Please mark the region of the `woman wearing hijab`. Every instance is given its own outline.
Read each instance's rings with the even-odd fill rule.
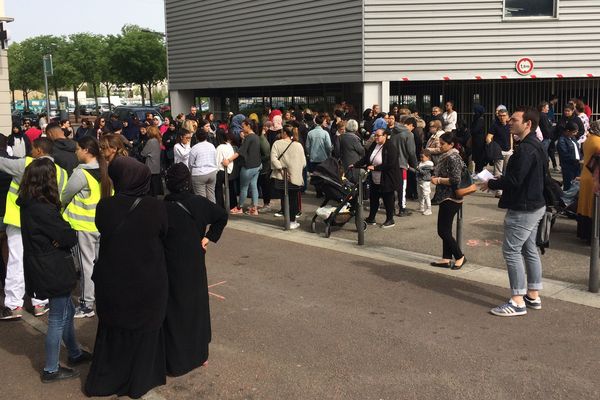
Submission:
[[[163,244],[167,230],[167,216],[164,203],[149,195],[151,174],[147,166],[130,157],[116,156],[109,165],[108,172],[113,182],[115,192],[114,196],[100,200],[96,210],[96,225],[100,234],[100,244],[99,255],[92,278],[95,284],[96,306],[98,326],[92,363],[85,386],[85,393],[90,396],[127,396],[138,399],[154,387],[165,384],[165,345],[162,327],[166,313],[168,283]]]
[[[235,145],[240,146],[241,142],[242,122],[247,118],[242,114],[237,114],[232,118],[231,123],[231,131],[233,134],[235,138]]]
[[[183,375],[205,363],[208,358],[208,350],[211,339],[211,332],[208,287],[205,254],[209,241],[214,243],[218,241],[227,223],[227,212],[221,207],[203,197],[190,193],[191,175],[189,170],[183,163],[173,165],[167,172],[166,183],[170,193],[164,198],[168,217],[168,232],[165,242],[169,288],[167,313],[164,325],[167,373],[173,376]]]
[[[22,158],[31,154],[31,143],[29,139],[22,130],[19,125],[13,125],[11,135],[9,135],[7,144],[12,150],[12,157]]]

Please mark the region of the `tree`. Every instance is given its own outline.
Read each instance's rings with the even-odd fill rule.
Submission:
[[[105,49],[102,36],[88,33],[77,33],[69,36],[71,51],[72,55],[71,60],[72,65],[76,68],[81,76],[82,82],[85,82],[92,87],[96,108],[98,111],[98,86],[101,81],[101,64],[100,60],[106,56]]]
[[[122,29],[121,34],[116,37],[109,52],[111,65],[113,65],[119,76],[120,83],[139,84],[142,90],[142,104],[145,106],[144,85],[148,85],[150,94],[150,100],[152,104],[151,90],[154,83],[165,79],[166,75],[166,49],[161,34],[154,32],[142,30],[140,27],[133,25],[125,25]]]
[[[99,56],[98,62],[100,71],[99,78],[100,76],[100,81],[104,86],[106,90],[109,106],[110,109],[112,105],[110,97],[112,87],[121,83],[119,71],[115,67],[112,62],[110,54],[113,50],[115,44],[118,40],[117,36],[110,35],[103,38],[101,45],[103,49],[101,58]]]

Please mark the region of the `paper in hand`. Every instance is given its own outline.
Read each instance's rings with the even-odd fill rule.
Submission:
[[[483,169],[480,173],[476,175],[476,180],[480,182],[486,182],[490,180],[490,179],[494,179],[494,175],[487,170],[488,169]]]

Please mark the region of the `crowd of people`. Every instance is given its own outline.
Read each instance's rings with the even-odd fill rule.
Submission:
[[[205,255],[209,241],[218,242],[230,214],[258,215],[269,212],[280,218],[284,212],[270,203],[273,198],[284,199],[284,186],[288,186],[291,228],[297,230],[309,174],[331,157],[338,161],[349,181],[368,186],[370,211],[365,223],[376,225],[381,200],[386,211],[382,229],[395,226],[395,217],[411,217],[406,199],[419,200],[419,214],[432,216],[432,205],[438,206],[437,230],[442,242],[442,258],[431,265],[459,270],[468,261],[452,233],[453,220],[460,211],[464,198],[456,192],[466,172],[477,174],[489,165],[495,178],[481,184],[482,189],[494,191],[502,208],[507,208],[503,252],[508,266],[512,298],[491,312],[501,316],[525,315],[527,307],[540,310],[541,266],[535,245],[535,232],[546,206],[543,192],[550,165],[557,171],[555,152],[559,154],[563,192],[578,186],[578,236],[589,241],[591,231],[593,175],[584,165],[600,150],[600,121],[590,122],[591,111],[581,99],[572,99],[557,117],[553,98],[536,109],[517,107],[511,115],[504,105],[497,106],[490,128],[486,128],[485,109],[476,105],[470,123],[461,120],[451,100],[422,118],[416,110],[394,104],[387,113],[375,104],[359,118],[348,103],[336,104],[332,113],[300,109],[267,109],[261,114],[231,114],[221,120],[192,106],[189,114],[163,120],[148,112],[144,121],[97,118],[93,124],[85,120],[75,131],[68,121],[47,124],[43,130],[27,121],[0,140],[0,210],[4,216],[0,240],[6,256],[3,275],[5,299],[0,318],[6,320],[22,318],[25,293],[31,298],[34,316],[49,314],[43,382],[50,382],[78,376],[77,370],[59,365],[60,342],[65,341],[70,367],[92,362],[84,390],[89,395],[127,395],[138,398],[153,387],[164,384],[166,375],[182,375],[206,363],[211,335]],[[73,320],[97,315],[99,323],[93,354],[85,350],[77,342]],[[75,307],[70,297],[79,280],[79,305]],[[369,171],[368,182],[360,182],[359,168]]]

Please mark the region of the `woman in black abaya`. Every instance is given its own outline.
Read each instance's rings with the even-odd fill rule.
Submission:
[[[166,182],[170,194],[164,198],[168,217],[168,233],[165,242],[169,288],[169,299],[164,328],[166,346],[167,374],[174,376],[180,376],[202,365],[208,358],[208,350],[211,334],[207,273],[205,263],[205,252],[209,241],[214,242],[218,241],[227,223],[228,216],[224,209],[203,197],[194,195],[190,191],[191,176],[186,164],[179,163],[174,165],[167,171]]]
[[[167,229],[167,216],[164,203],[148,195],[150,185],[151,173],[147,166],[130,157],[118,156],[109,165],[108,172],[114,184],[115,196],[102,199],[97,206],[96,225],[101,235],[99,255],[92,277],[95,284],[96,308],[99,321],[92,363],[85,387],[86,394],[90,396],[105,396],[114,395],[138,398],[154,387],[165,384],[166,379],[164,338],[162,326],[166,312],[168,283],[163,244]]]

